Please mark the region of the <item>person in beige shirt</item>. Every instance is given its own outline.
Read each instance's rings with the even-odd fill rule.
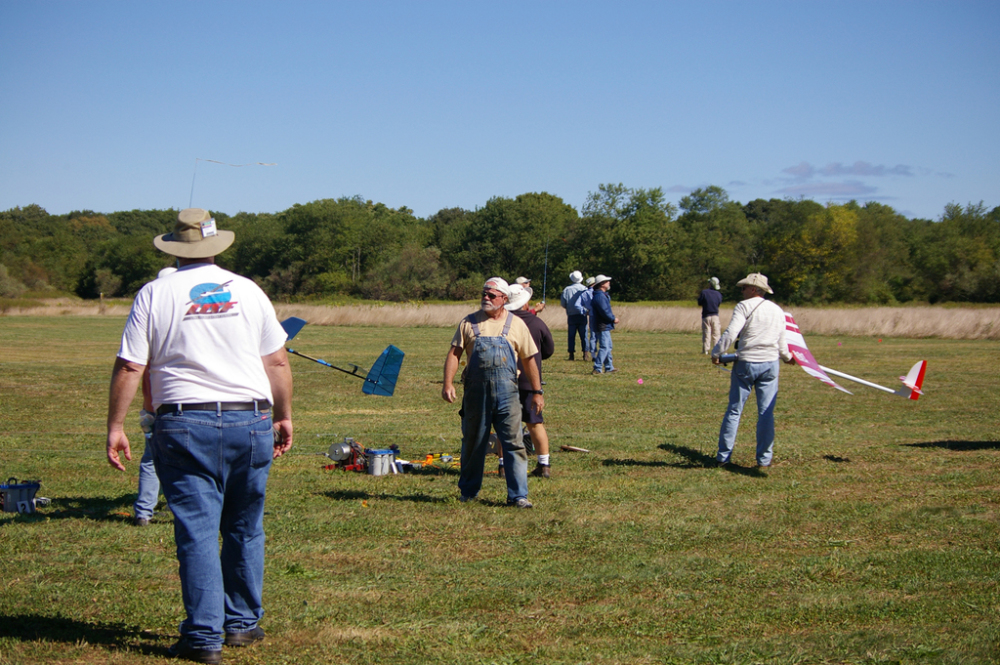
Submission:
[[[764,298],[765,294],[773,294],[766,277],[759,273],[752,273],[736,284],[741,287],[744,299],[735,308],[730,323],[711,353],[712,362],[717,365],[721,363],[721,356],[737,338],[738,359],[732,370],[729,403],[720,429],[717,458],[720,467],[728,464],[734,447],[742,411],[751,389],[755,391],[758,411],[756,459],[758,467],[767,468],[772,462],[775,433],[774,422],[774,410],[778,392],[779,358],[789,365],[795,363],[785,340],[785,320],[782,308]]]
[[[507,488],[507,504],[521,508],[532,508],[528,497],[527,474],[527,455],[521,434],[521,405],[519,400],[517,360],[521,362],[532,388],[532,406],[539,414],[544,409],[544,401],[539,372],[534,360],[537,348],[526,325],[505,309],[510,293],[508,282],[496,276],[484,284],[480,310],[464,318],[456,331],[444,364],[442,399],[452,404],[458,399],[453,380],[464,352],[467,356],[468,362],[463,382],[464,392],[461,412],[463,437],[459,486],[461,502],[476,499],[482,485],[485,457],[489,449],[490,431],[495,431],[502,447]]]

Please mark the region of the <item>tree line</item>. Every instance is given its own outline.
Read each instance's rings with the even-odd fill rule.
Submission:
[[[881,203],[820,204],[810,200],[757,199],[744,204],[730,200],[724,189],[711,185],[682,198],[677,206],[665,200],[663,191],[605,184],[589,194],[580,211],[549,193],[526,193],[513,198],[495,197],[476,210],[446,208],[427,218],[358,197],[317,200],[274,213],[228,215],[213,210],[219,227],[236,231],[235,245],[217,259],[222,266],[255,280],[275,300],[344,295],[390,301],[475,299],[487,276],[530,276],[537,294],[545,281],[546,298],[557,297],[572,270],[613,276],[616,300],[692,300],[713,275],[720,279],[728,299],[738,298],[734,283],[749,272],[765,272],[780,300],[789,304],[943,302],[1000,302],[1000,206],[988,211],[983,204],[947,205],[939,220],[909,219]],[[79,211],[53,216],[36,204],[0,212],[0,298],[52,290],[74,293],[84,298],[132,296],[172,259],[152,248],[151,237],[173,230],[176,210],[137,210],[108,213]]]

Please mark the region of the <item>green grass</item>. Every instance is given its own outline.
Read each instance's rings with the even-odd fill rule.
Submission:
[[[1000,579],[998,342],[809,337],[810,347],[821,363],[890,386],[920,357],[929,361],[924,397],[916,403],[858,386],[853,397],[831,390],[795,368],[783,367],[777,417],[776,465],[765,472],[753,468],[753,402],[741,428],[732,469],[711,468],[729,377],[703,359],[696,334],[619,333],[615,336],[617,375],[590,377],[588,363],[565,361],[562,349],[545,364],[547,423],[554,450],[552,479],[530,481],[534,511],[505,509],[503,481],[488,475],[479,503],[459,504],[454,470],[386,477],[327,471],[320,453],[347,435],[372,448],[398,444],[405,458],[460,448],[458,407],[441,401],[439,380],[452,329],[304,328],[293,348],[331,362],[369,365],[389,342],[407,352],[395,398],[363,397],[360,381],[294,357],[296,447],[274,465],[268,491],[265,643],[251,649],[226,651],[226,663],[1000,663]],[[0,514],[0,663],[157,663],[175,638],[182,612],[169,511],[144,530],[129,525],[141,446],[136,403],[129,417],[135,458],[124,475],[109,468],[103,453],[107,384],[124,319],[103,317],[21,317],[0,319],[0,475],[39,480],[52,504],[31,516]],[[588,448],[590,454],[558,452],[563,443]]]

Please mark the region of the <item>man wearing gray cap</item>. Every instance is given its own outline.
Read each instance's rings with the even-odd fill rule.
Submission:
[[[778,390],[779,358],[789,365],[796,363],[786,344],[784,312],[780,306],[764,299],[764,294],[773,294],[766,277],[759,273],[752,273],[736,284],[741,287],[744,299],[736,306],[730,323],[712,352],[712,362],[717,365],[721,363],[720,356],[736,340],[738,359],[732,370],[729,403],[720,429],[717,460],[721,467],[729,463],[737,435],[741,414],[751,390],[755,390],[758,412],[756,458],[758,467],[765,468],[771,465],[775,433],[774,412]]]
[[[107,460],[116,469],[125,470],[119,455],[133,459],[122,424],[148,362],[155,419],[150,440],[157,475],[174,518],[176,547],[186,617],[180,626],[181,639],[170,649],[170,655],[202,663],[221,663],[223,646],[245,646],[261,640],[262,594],[265,543],[263,525],[265,487],[272,459],[291,449],[293,433],[291,415],[292,380],[284,345],[286,337],[265,294],[252,281],[217,267],[213,258],[234,242],[234,232],[217,229],[213,217],[203,209],[182,209],[173,232],[156,237],[153,246],[179,259],[179,270],[167,278],[150,281],[138,293],[125,326],[111,381],[107,425]]]
[[[720,283],[717,277],[712,277],[709,281],[710,287],[701,291],[697,302],[702,308],[702,322],[703,354],[708,355],[720,337],[719,307],[723,299],[720,290]]]
[[[539,372],[533,359],[538,350],[525,323],[504,308],[510,296],[510,287],[505,280],[495,276],[484,283],[480,310],[464,318],[454,336],[444,366],[442,398],[449,403],[456,402],[457,394],[453,382],[464,351],[469,358],[463,382],[464,392],[461,411],[463,440],[461,454],[461,469],[459,481],[460,501],[467,502],[477,497],[482,485],[485,457],[490,447],[489,440],[491,429],[495,430],[502,448],[507,489],[507,504],[521,508],[533,508],[527,497],[527,456],[521,432],[521,406],[518,389],[517,364],[519,359],[530,384],[531,406],[537,414],[543,411],[544,401]]]

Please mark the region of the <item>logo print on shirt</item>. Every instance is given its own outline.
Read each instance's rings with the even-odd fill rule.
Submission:
[[[185,316],[196,315],[212,315],[228,313],[238,303],[231,300],[232,294],[228,289],[229,281],[222,284],[202,283],[192,288],[189,293],[190,300],[188,309]]]

